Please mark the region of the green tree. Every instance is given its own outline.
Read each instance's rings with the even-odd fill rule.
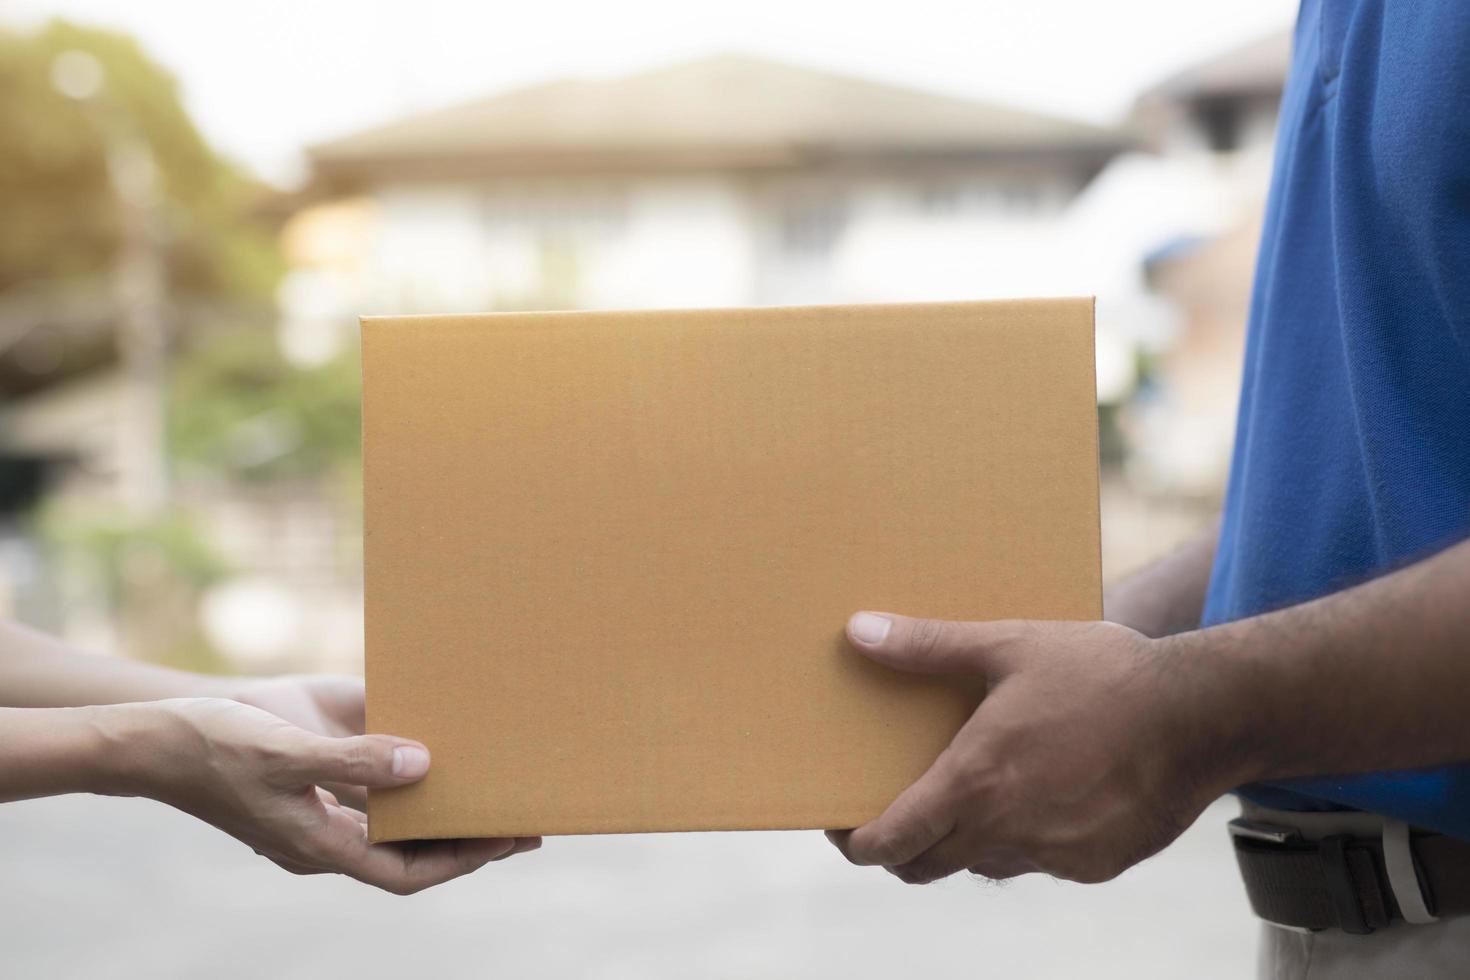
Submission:
[[[164,202],[170,288],[173,296],[252,299],[268,295],[280,270],[270,230],[250,212],[262,189],[208,146],[182,107],[176,81],[125,35],[55,20],[33,34],[0,29],[0,215],[0,293],[24,284],[64,285],[106,276],[118,246],[120,229],[110,191],[99,114],[139,135],[152,149]],[[103,87],[90,106],[60,94],[52,80],[58,56],[73,51],[89,54],[103,67]]]
[[[301,368],[286,362],[270,335],[244,330],[214,336],[176,364],[170,394],[170,451],[182,474],[189,470],[204,471],[244,484],[289,480],[353,480],[360,467],[360,372],[355,353],[317,367]]]
[[[34,31],[0,30],[0,308],[26,327],[32,310],[50,307],[65,326],[71,307],[53,301],[77,295],[102,302],[80,305],[82,321],[117,302],[110,286],[122,250],[124,228],[108,165],[109,146],[145,143],[154,168],[155,212],[171,333],[168,386],[178,389],[169,446],[186,464],[225,470],[225,478],[295,475],[307,471],[297,450],[269,459],[248,454],[250,426],[278,395],[288,399],[281,417],[312,416],[297,443],[316,445],[318,427],[332,425],[333,410],[318,412],[274,354],[270,299],[282,269],[270,220],[262,216],[266,189],[210,148],[183,108],[176,80],[124,34],[54,21]],[[200,667],[219,665],[200,636],[193,610],[201,591],[231,570],[187,510],[137,514],[114,511],[84,497],[42,506],[32,526],[62,576],[96,594],[116,618],[126,647],[141,656]],[[73,332],[63,364],[39,376],[20,370],[0,350],[0,396],[30,392],[110,363],[118,353],[114,334]],[[58,66],[81,64],[100,68],[101,83],[85,98],[70,98],[58,89]],[[244,392],[228,382],[246,377],[269,379],[263,390]],[[217,348],[221,322],[235,325]],[[289,400],[294,397],[306,406],[300,413]]]

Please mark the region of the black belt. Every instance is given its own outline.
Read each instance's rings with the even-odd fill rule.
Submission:
[[[1316,930],[1339,928],[1350,934],[1366,934],[1402,918],[1385,866],[1382,839],[1335,834],[1318,841],[1307,841],[1293,830],[1243,819],[1230,823],[1235,851],[1253,912],[1261,918],[1280,925]],[[1442,917],[1470,912],[1470,842],[1442,835],[1414,833],[1410,842],[1413,864],[1429,914]]]

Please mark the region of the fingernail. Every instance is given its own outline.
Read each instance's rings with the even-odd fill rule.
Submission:
[[[429,770],[430,760],[428,752],[422,748],[411,746],[399,746],[394,749],[392,769],[393,775],[400,778],[417,778],[422,776]]]
[[[876,645],[884,641],[890,630],[892,623],[889,618],[868,612],[862,612],[853,616],[850,626],[850,630],[853,638],[864,644]]]

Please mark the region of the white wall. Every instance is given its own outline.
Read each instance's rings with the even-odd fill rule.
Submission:
[[[345,270],[337,255],[330,269],[297,268],[282,293],[287,348],[319,349],[323,310],[335,309],[345,339],[356,313],[481,311],[494,309],[683,307],[994,298],[1015,296],[1098,295],[1100,387],[1113,396],[1131,384],[1131,346],[1142,334],[1159,333],[1161,314],[1138,280],[1139,260],[1181,213],[1156,167],[1137,163],[1106,174],[1078,196],[1068,175],[1055,171],[990,174],[686,176],[586,179],[526,179],[481,183],[385,185],[372,194],[370,224],[354,226],[354,238],[366,241],[359,270]]]
[[[580,305],[598,308],[731,306],[750,302],[756,252],[749,201],[739,181],[733,178],[690,177],[641,180],[627,187],[628,221],[622,235],[606,238],[588,249]]]
[[[733,305],[749,301],[752,255],[749,206],[736,182],[716,176],[622,181],[516,181],[485,185],[402,185],[381,187],[375,194],[379,207],[379,231],[366,259],[376,286],[367,300],[377,312],[443,312],[567,305],[604,308],[651,306]]]
[[[522,181],[485,185],[389,185],[375,191],[379,229],[366,257],[367,312],[456,311],[542,305],[595,307],[694,306],[993,296],[1055,292],[1067,189],[1054,177],[912,179],[743,178],[715,175],[594,181]],[[825,243],[820,226],[828,216],[837,230]]]

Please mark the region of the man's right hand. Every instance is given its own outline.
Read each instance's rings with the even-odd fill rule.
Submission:
[[[428,773],[429,751],[419,742],[385,735],[326,737],[309,732],[260,709],[224,699],[198,697],[90,709],[108,756],[116,760],[107,790],[159,799],[219,828],[287,870],[299,874],[339,873],[404,896],[478,869],[487,862],[539,847],[539,838],[455,840],[393,844],[369,844],[364,814],[339,802],[322,784],[383,788],[412,784]]]

